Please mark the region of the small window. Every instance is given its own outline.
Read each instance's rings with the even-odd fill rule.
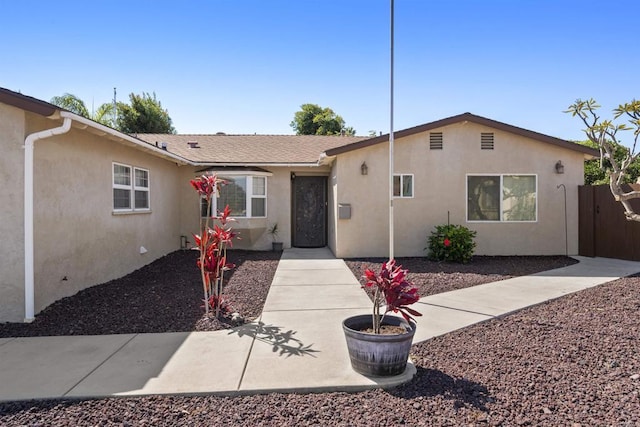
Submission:
[[[533,175],[478,175],[474,176],[468,175],[467,180],[467,221],[474,221],[532,222],[537,220],[537,177]]]
[[[251,209],[251,217],[266,217],[266,177],[252,177],[252,186]]]
[[[149,200],[149,171],[144,169],[136,168],[123,164],[113,163],[113,177],[112,181],[113,193],[113,207],[114,211],[132,211],[149,210],[150,205]],[[133,180],[132,177],[132,169],[133,171]]]
[[[394,197],[403,198],[413,198],[413,175],[409,174],[404,175],[394,175],[394,182],[393,189]]]
[[[494,148],[494,134],[492,133],[481,133],[481,149],[484,150],[493,150]]]
[[[442,150],[443,148],[443,133],[441,132],[434,132],[430,133],[430,149],[433,150]]]
[[[142,210],[149,209],[149,172],[143,169],[135,168],[135,186],[134,184],[135,197],[134,210]]]

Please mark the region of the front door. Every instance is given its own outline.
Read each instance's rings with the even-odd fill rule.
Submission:
[[[292,246],[297,247],[322,247],[326,246],[327,238],[326,234],[327,204],[327,178],[320,176],[294,176],[292,180],[293,204],[293,237]]]

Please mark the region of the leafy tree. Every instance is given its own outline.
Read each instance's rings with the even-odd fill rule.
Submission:
[[[332,135],[343,134],[352,136],[355,135],[355,130],[351,127],[345,127],[345,122],[343,118],[335,113],[331,108],[323,108],[316,104],[303,104],[300,111],[294,113],[294,118],[290,125],[298,135]]]
[[[585,101],[578,99],[575,103],[569,106],[566,112],[579,117],[586,126],[585,132],[590,142],[594,144],[600,151],[600,168],[608,173],[610,189],[615,199],[623,205],[627,219],[640,222],[640,214],[636,213],[630,203],[631,199],[640,198],[640,191],[633,191],[625,192],[621,186],[628,181],[632,173],[632,165],[637,162],[640,153],[636,152],[636,147],[640,134],[640,101],[635,100],[618,106],[613,112],[613,120],[602,120],[596,111],[600,107],[593,98]],[[631,148],[624,146],[619,139],[619,133],[631,131],[632,137]],[[624,116],[631,126],[625,123],[616,123],[612,121]],[[617,150],[622,150],[622,159],[616,156]]]
[[[584,166],[585,184],[590,185],[600,185],[609,183],[608,171],[612,170],[611,162],[606,159],[595,159],[585,161]],[[624,183],[633,183],[637,181],[640,176],[640,159],[636,159],[628,168],[624,178]],[[626,148],[615,143],[614,157],[618,162],[622,162],[626,155]],[[591,148],[598,149],[598,145],[588,140],[583,141],[577,141],[577,143]]]
[[[50,103],[65,109],[83,117],[91,118],[88,110],[84,102],[76,96],[69,93],[65,93],[61,96],[56,96],[51,99]]]
[[[175,129],[172,125],[172,121],[167,110],[163,109],[161,103],[156,98],[155,92],[151,97],[147,92],[140,95],[132,93],[129,96],[131,105],[123,104],[118,105],[119,112],[117,124],[120,131],[127,133],[176,133]]]
[[[52,97],[51,103],[81,116],[126,133],[176,133],[167,111],[162,108],[154,93],[152,98],[147,92],[141,95],[129,94],[131,105],[119,101],[116,106],[118,118],[116,123],[113,103],[102,103],[94,113],[89,112],[84,102],[73,94],[66,93],[61,96]]]

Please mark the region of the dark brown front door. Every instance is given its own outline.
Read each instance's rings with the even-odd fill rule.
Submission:
[[[321,247],[326,246],[327,190],[327,178],[316,176],[297,176],[292,179],[293,203],[293,239],[292,246],[297,247]]]

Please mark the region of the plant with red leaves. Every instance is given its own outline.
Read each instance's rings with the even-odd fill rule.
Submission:
[[[224,280],[224,272],[235,267],[232,263],[227,263],[227,247],[232,246],[232,241],[237,235],[227,223],[234,221],[230,217],[231,211],[228,205],[218,216],[207,216],[202,227],[200,235],[193,235],[197,250],[200,252],[197,265],[201,272],[204,297],[205,312],[209,313],[210,307],[215,313],[215,317],[219,316],[220,312],[226,305],[222,296],[222,291]],[[217,196],[220,186],[225,184],[224,180],[219,179],[216,174],[211,175],[203,175],[198,179],[189,181],[192,186],[207,202],[207,212],[211,212],[212,198]],[[220,223],[210,227],[210,219]]]
[[[363,277],[367,280],[363,288],[373,288],[374,292],[373,299],[373,329],[375,334],[379,334],[382,321],[385,315],[391,311],[400,313],[407,321],[414,320],[411,316],[421,316],[421,314],[407,306],[419,301],[418,289],[415,285],[407,280],[408,270],[403,270],[401,266],[396,266],[396,261],[393,259],[382,264],[381,270],[379,275],[370,269],[366,269]],[[380,307],[386,303],[386,309],[382,317],[380,314]]]

